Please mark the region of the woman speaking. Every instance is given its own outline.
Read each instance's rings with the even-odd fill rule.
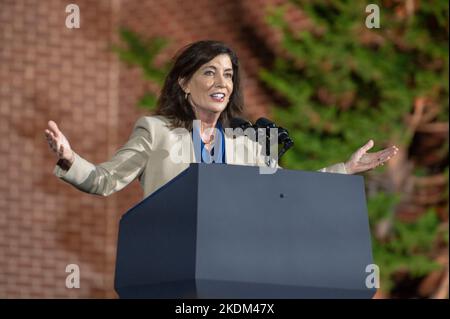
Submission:
[[[74,151],[69,142],[55,122],[49,120],[45,133],[48,144],[59,160],[54,170],[54,174],[83,192],[106,196],[122,189],[137,177],[144,190],[144,199],[188,167],[190,163],[199,162],[245,165],[265,165],[264,156],[251,150],[258,149],[257,142],[244,135],[234,138],[225,132],[232,118],[241,116],[243,112],[243,95],[241,90],[239,61],[235,53],[223,43],[215,41],[200,41],[189,45],[176,56],[173,66],[167,76],[157,103],[157,109],[154,116],[145,116],[138,119],[128,140],[108,161],[96,165],[86,160]],[[375,153],[366,153],[374,145],[371,140],[353,154],[346,162],[338,163],[320,170],[324,172],[351,174],[367,171],[383,164],[396,154],[398,149],[393,146]],[[185,161],[175,160],[173,148],[178,142],[183,150],[190,150]],[[243,152],[237,151],[236,145],[240,142],[244,145]],[[194,146],[197,139],[199,152]],[[180,143],[180,132],[188,132],[182,135]]]

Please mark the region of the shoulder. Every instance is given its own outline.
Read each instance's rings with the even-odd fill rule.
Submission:
[[[173,129],[170,128],[171,120],[165,116],[157,115],[153,115],[151,116],[143,116],[137,119],[134,126],[133,130],[134,134],[144,135],[151,141],[153,145],[160,145],[160,143],[168,143],[171,139]]]
[[[167,117],[159,115],[155,115],[151,116],[143,116],[138,119],[133,127],[138,128],[138,127],[143,128],[149,130],[150,132],[156,129],[158,130],[163,129],[169,129],[170,120]]]

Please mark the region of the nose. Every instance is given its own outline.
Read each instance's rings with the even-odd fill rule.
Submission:
[[[218,72],[215,81],[215,86],[220,87],[225,87],[225,79],[223,75]]]

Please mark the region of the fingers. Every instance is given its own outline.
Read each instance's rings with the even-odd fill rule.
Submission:
[[[49,142],[52,141],[54,141],[56,143],[58,139],[57,138],[57,137],[54,132],[48,129],[45,129],[45,133],[46,137]],[[49,123],[51,122],[53,121],[49,121]]]
[[[58,152],[58,141],[56,137],[53,132],[49,131],[51,130],[46,129],[45,131],[45,135],[49,146],[52,150],[54,152],[57,154]]]
[[[55,140],[56,142],[56,136],[52,133],[54,132],[52,132],[47,129],[46,128],[45,133],[47,140]]]
[[[59,154],[60,150],[59,149],[61,144],[60,141],[60,136],[62,135],[57,125],[54,121],[50,120],[49,122],[48,120],[48,129],[45,129],[45,135],[47,140],[50,147],[55,153]]]
[[[368,141],[365,145],[360,148],[361,153],[365,153],[366,152],[373,147],[374,143],[372,139]]]
[[[392,146],[387,148],[381,151],[385,152],[389,152],[395,154],[397,153],[399,149],[395,146]]]
[[[358,159],[355,163],[356,167],[355,172],[361,172],[365,171],[370,170],[379,166],[382,166],[389,160],[398,153],[399,149],[395,145],[380,151],[373,153],[367,153],[365,152],[373,146],[373,142],[371,139],[367,144],[360,148],[358,154],[360,155]],[[364,153],[359,153],[360,151]]]
[[[381,151],[380,151],[376,153],[375,153],[378,159],[379,158],[383,158],[390,157],[394,155],[394,151],[390,149],[386,149]]]
[[[52,132],[47,129],[45,131],[45,135],[48,142],[50,143],[51,142],[55,142],[55,144],[57,140],[55,136]]]
[[[57,125],[54,121],[50,120],[49,122],[48,120],[48,125],[50,129],[50,130],[53,134],[53,135],[57,136],[61,133]]]
[[[377,157],[377,161],[381,164],[383,164],[397,154],[398,150],[399,149],[395,146],[392,146],[388,148],[383,150],[376,153]]]

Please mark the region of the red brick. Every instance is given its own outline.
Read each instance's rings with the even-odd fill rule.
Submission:
[[[120,1],[120,12],[112,11],[111,1],[78,0],[81,11],[81,28],[69,30],[65,26],[65,6],[71,2],[61,0],[31,1],[1,1],[0,10],[1,34],[0,107],[0,175],[7,177],[0,180],[0,297],[58,298],[117,298],[113,286],[118,221],[123,213],[141,199],[142,191],[137,180],[119,193],[106,198],[100,198],[80,192],[56,178],[52,173],[56,160],[45,140],[43,132],[49,119],[54,120],[68,137],[72,147],[87,159],[95,163],[106,161],[116,148],[125,142],[137,118],[149,112],[136,108],[136,102],[148,88],[157,89],[143,80],[141,72],[135,68],[127,68],[108,48],[118,41],[117,29],[119,25],[126,25],[147,37],[156,35],[170,37],[173,43],[162,53],[159,61],[171,57],[182,46],[194,40],[206,38],[221,39],[230,44],[239,54],[246,76],[246,98],[247,114],[253,118],[264,115],[271,99],[254,78],[262,65],[260,52],[242,32],[244,27],[250,28],[269,45],[276,43],[276,35],[264,23],[265,5],[278,1],[246,0],[199,0],[194,7],[190,2],[175,0],[136,0]],[[73,262],[79,263],[82,270],[83,289],[70,290],[65,288],[65,265]],[[300,17],[294,16],[295,22],[300,23]]]

